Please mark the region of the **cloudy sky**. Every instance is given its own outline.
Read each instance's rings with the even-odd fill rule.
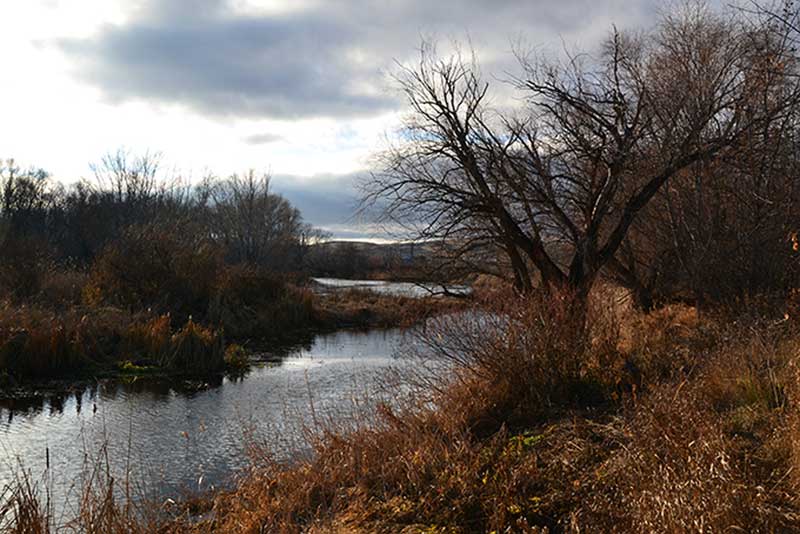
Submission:
[[[521,41],[541,52],[557,54],[563,49],[592,48],[615,24],[622,28],[648,26],[654,22],[660,2],[653,0],[44,0],[0,0],[0,157],[46,168],[58,179],[69,182],[90,175],[89,163],[122,146],[135,152],[160,151],[170,169],[192,178],[211,172],[223,175],[252,168],[273,173],[276,187],[299,206],[307,220],[346,237],[364,233],[349,219],[354,178],[368,169],[370,157],[398,125],[404,106],[390,79],[397,63],[414,60],[421,38],[469,40],[477,51],[485,72],[500,74],[514,68],[510,50]]]

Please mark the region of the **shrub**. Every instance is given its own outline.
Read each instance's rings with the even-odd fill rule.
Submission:
[[[52,252],[46,242],[38,238],[12,237],[0,242],[0,296],[7,296],[16,302],[35,296],[40,290],[43,281],[52,268]]]
[[[235,266],[227,268],[217,282],[213,298],[208,309],[208,320],[224,328],[226,334],[235,338],[279,336],[287,332],[308,326],[314,320],[313,297],[309,291],[295,287],[274,274],[255,267],[245,266]]]
[[[237,372],[241,372],[247,370],[251,364],[246,350],[238,344],[231,344],[226,348],[224,356],[225,365],[226,365],[228,369]]]
[[[151,308],[166,312],[171,312],[174,320],[181,321],[192,315],[203,315],[207,309],[213,285],[221,266],[221,254],[211,245],[200,243],[186,243],[179,240],[176,234],[152,226],[130,228],[123,238],[107,246],[93,264],[88,283],[84,291],[84,299],[87,304],[96,306],[102,303],[114,304],[137,310]]]
[[[81,304],[83,293],[87,280],[87,273],[71,268],[62,267],[51,269],[45,272],[40,284],[37,302],[52,309],[65,309],[71,306],[77,306]]]
[[[417,331],[413,357],[440,362],[444,376],[437,372],[431,377],[422,377],[424,388],[455,393],[453,403],[475,413],[466,417],[475,419],[472,423],[490,432],[511,421],[519,424],[548,409],[576,405],[595,404],[609,399],[619,378],[615,370],[622,368],[618,361],[622,356],[616,351],[618,331],[599,310],[592,310],[585,321],[575,322],[569,298],[551,300],[543,295],[521,297],[505,294],[495,294],[478,309],[429,319],[425,328]]]

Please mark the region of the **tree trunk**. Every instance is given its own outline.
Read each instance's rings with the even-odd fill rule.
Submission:
[[[507,254],[511,262],[514,278],[514,285],[516,290],[523,294],[531,293],[532,287],[532,281],[530,276],[530,272],[524,260],[513,245],[507,245],[506,250]]]

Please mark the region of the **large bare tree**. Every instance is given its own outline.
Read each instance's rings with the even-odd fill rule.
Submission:
[[[419,64],[403,68],[397,78],[411,109],[400,141],[383,154],[383,171],[375,173],[366,185],[366,200],[382,204],[384,216],[414,227],[421,239],[443,239],[458,244],[462,254],[489,246],[505,255],[519,290],[531,290],[537,273],[545,288],[567,288],[583,303],[600,272],[612,264],[624,267],[617,255],[638,214],[671,179],[698,162],[729,157],[760,128],[792,113],[799,94],[789,45],[765,46],[766,32],[728,14],[718,14],[698,5],[664,17],[652,32],[628,35],[615,30],[596,57],[580,54],[560,63],[519,58],[525,73],[515,83],[527,105],[522,111],[501,111],[490,104],[489,84],[483,80],[474,61],[457,56],[441,59],[430,45],[423,46]]]

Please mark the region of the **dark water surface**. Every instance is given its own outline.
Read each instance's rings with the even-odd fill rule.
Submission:
[[[37,481],[47,472],[55,503],[76,502],[73,487],[105,444],[112,472],[119,478],[127,470],[160,498],[176,496],[183,490],[205,490],[229,482],[233,474],[247,464],[246,444],[254,438],[266,442],[284,458],[291,458],[304,452],[303,429],[330,418],[344,418],[380,398],[375,389],[375,379],[397,361],[392,354],[410,338],[397,329],[362,333],[346,331],[316,336],[310,344],[287,351],[275,361],[255,368],[242,379],[218,378],[206,384],[140,379],[130,383],[106,382],[67,394],[0,402],[0,489],[20,472],[21,463]]]

